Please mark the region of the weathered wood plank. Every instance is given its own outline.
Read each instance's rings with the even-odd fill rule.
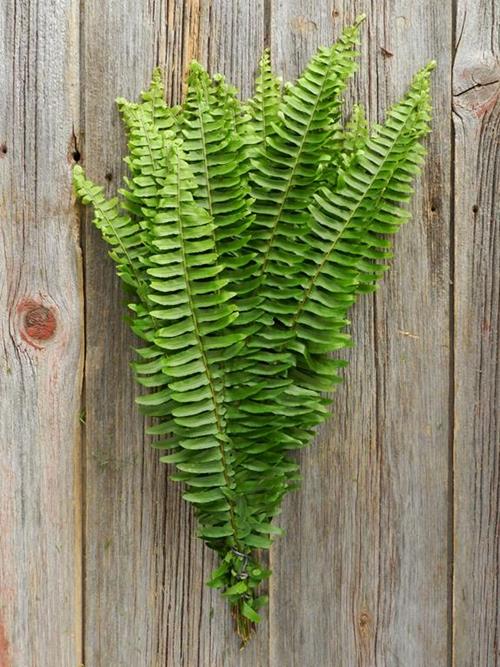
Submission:
[[[355,344],[344,387],[338,390],[332,409],[333,418],[320,434],[316,446],[302,456],[304,483],[299,495],[289,498],[282,522],[289,536],[274,547],[271,629],[271,664],[405,665],[444,664],[447,658],[447,489],[448,467],[448,266],[449,120],[446,113],[437,113],[428,163],[413,206],[414,218],[396,242],[394,266],[376,299],[364,299],[353,311]],[[272,2],[271,44],[276,67],[288,79],[296,75],[318,44],[327,43],[363,9],[369,16],[363,34],[361,69],[355,81],[356,99],[367,104],[371,119],[382,119],[384,108],[402,94],[415,70],[433,56],[440,62],[433,84],[436,110],[449,109],[450,72],[451,2],[437,9],[432,3],[382,2],[374,10],[371,3],[292,2]]]
[[[500,250],[499,235],[500,211],[498,205],[500,162],[499,143],[500,131],[500,14],[498,4],[485,1],[469,3],[459,0],[456,18],[456,55],[453,73],[455,148],[455,271],[454,284],[455,306],[455,436],[454,463],[455,501],[454,632],[455,646],[454,665],[500,665],[500,593],[498,577],[500,562],[500,436],[498,425],[499,366],[499,282]]]
[[[239,648],[231,626],[230,615],[219,595],[203,585],[216,561],[197,538],[191,511],[181,499],[181,487],[167,482],[165,466],[158,463],[158,453],[149,450],[142,419],[133,403],[136,392],[128,365],[133,339],[123,321],[122,293],[103,244],[94,230],[87,229],[85,237],[86,294],[87,298],[86,430],[85,663],[94,666],[139,667],[169,664],[178,666],[267,664],[267,628],[263,627],[260,642],[239,657]],[[186,65],[195,56],[215,71],[220,70],[238,84],[248,82],[262,49],[264,11],[260,1],[249,7],[243,2],[204,1],[135,3],[115,1],[84,6],[84,68],[83,91],[85,122],[84,162],[90,176],[98,182],[109,182],[109,192],[114,192],[122,174],[123,135],[114,105],[116,95],[134,98],[147,83],[154,65],[164,66],[170,101],[179,102]],[[231,34],[234,41],[229,52],[220,46]]]
[[[7,0],[0,5],[0,33],[3,39],[0,54],[0,193],[0,341],[0,667],[30,667],[38,665],[79,665],[81,661],[81,520],[79,417],[80,403],[83,303],[78,225],[70,184],[73,131],[78,125],[78,0],[55,0],[50,3]]]
[[[253,0],[249,2],[242,0],[234,0],[230,3],[226,0],[202,0],[199,36],[199,59],[211,73],[219,72],[225,75],[229,81],[239,89],[243,100],[253,95],[255,73],[264,48],[265,35],[267,30],[266,0]]]

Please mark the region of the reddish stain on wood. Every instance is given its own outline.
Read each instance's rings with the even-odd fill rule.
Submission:
[[[315,31],[319,28],[316,22],[312,20],[302,16],[298,16],[291,19],[291,26],[294,31],[301,33],[307,34]]]
[[[496,105],[499,98],[499,92],[498,92],[482,103],[477,106],[474,111],[477,118],[481,118],[494,109]]]
[[[53,309],[31,299],[24,299],[18,305],[17,311],[21,318],[21,337],[30,344],[37,347],[36,342],[43,342],[49,340],[54,336],[57,326],[55,314]]]
[[[9,655],[9,642],[8,642],[4,625],[0,618],[0,667],[10,667],[11,663]]]

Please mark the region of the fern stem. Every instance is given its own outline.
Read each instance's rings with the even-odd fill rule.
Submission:
[[[241,601],[232,606],[232,614],[236,633],[241,641],[241,645],[240,649],[243,650],[247,645],[255,631],[255,624],[243,615],[241,609]]]
[[[266,70],[265,66],[267,61],[265,59],[267,53],[267,58],[269,58],[269,51],[265,51],[263,59],[261,60],[260,67],[261,84],[263,91],[260,99],[262,103],[261,105],[262,123],[262,136],[264,140],[262,146],[263,153],[266,149],[265,139],[267,136],[268,126],[266,122],[267,117],[266,110],[266,98],[264,92],[265,86],[264,79],[266,75]]]
[[[211,218],[215,221],[213,210],[212,194],[211,189],[209,167],[206,146],[207,145],[206,132],[203,115],[199,104],[197,109],[202,139],[202,145],[203,163],[204,175],[206,183],[207,197],[207,210]],[[215,223],[212,235],[215,251],[219,257],[219,253],[215,229]]]
[[[201,146],[202,144],[203,163],[204,175],[206,183],[207,195],[207,211],[213,219],[213,212],[212,197],[210,185],[210,180],[208,160],[206,149],[206,143],[207,143],[205,126],[202,112],[199,106],[198,109],[198,115],[202,139]],[[217,252],[217,247],[215,233],[215,227],[213,233],[214,244]]]

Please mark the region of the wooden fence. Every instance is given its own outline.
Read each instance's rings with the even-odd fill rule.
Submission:
[[[495,196],[499,194],[499,5],[494,0],[75,0],[2,0],[0,11],[0,528],[0,667],[266,667],[490,667],[500,664],[499,586],[500,452],[496,422],[500,254]],[[366,106],[373,121],[402,94],[414,71],[432,57],[440,64],[433,77],[434,119],[427,164],[413,206],[414,217],[396,241],[396,258],[379,294],[362,300],[352,314],[355,349],[333,405],[333,417],[303,457],[303,490],[287,499],[282,522],[288,533],[271,551],[270,613],[247,651],[240,653],[224,603],[204,585],[214,559],[195,537],[192,516],[145,437],[129,366],[131,337],[123,320],[122,293],[104,246],[75,202],[69,180],[75,159],[112,194],[122,178],[124,140],[114,102],[116,95],[135,97],[147,83],[154,65],[162,65],[171,101],[180,99],[186,65],[193,57],[228,76],[248,97],[257,60],[264,46],[271,46],[275,67],[287,80],[294,77],[318,44],[331,42],[339,29],[366,11],[360,69],[350,94]]]

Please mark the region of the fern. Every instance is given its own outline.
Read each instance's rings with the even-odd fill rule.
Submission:
[[[281,83],[279,78],[274,75],[271,66],[270,51],[266,50],[263,55],[259,64],[259,71],[256,81],[256,93],[254,98],[250,100],[247,105],[252,118],[252,128],[257,140],[256,144],[259,150],[265,153],[267,148],[267,139],[272,135],[272,124],[278,121],[278,115],[281,99]],[[258,155],[257,151],[254,155]]]
[[[340,118],[342,106],[342,93],[349,77],[356,70],[355,51],[358,35],[358,27],[347,28],[333,47],[320,49],[310,62],[296,84],[287,88],[277,112],[278,119],[271,122],[271,129],[266,139],[266,147],[256,159],[252,176],[256,218],[253,246],[259,250],[261,282],[267,272],[269,262],[276,250],[275,244],[281,225],[292,226],[299,233],[305,229],[304,211],[307,207],[309,197],[313,194],[321,170],[317,155],[331,135],[334,125]]]
[[[196,62],[190,67],[186,99],[182,107],[167,107],[159,70],[139,103],[117,101],[128,133],[127,177],[119,198],[105,199],[104,190],[87,179],[79,166],[74,169],[74,186],[80,199],[94,208],[94,223],[110,247],[110,255],[127,290],[130,325],[141,341],[133,366],[137,382],[149,390],[136,399],[144,413],[155,420],[148,430],[157,449],[164,450],[161,460],[173,466],[171,478],[184,484],[184,498],[195,506],[200,536],[221,558],[208,584],[221,590],[232,606],[238,635],[247,642],[267,598],[258,591],[270,572],[260,563],[259,552],[269,548],[281,530],[274,522],[285,494],[299,485],[299,469],[290,452],[310,444],[316,425],[328,418],[328,393],[339,380],[344,361],[330,354],[351,345],[347,315],[357,296],[375,290],[391,257],[391,237],[410,216],[401,205],[408,203],[425,152],[421,142],[430,128],[429,78],[433,62],[418,73],[404,98],[390,109],[384,123],[369,129],[362,108],[356,107],[344,125],[342,92],[355,69],[359,20],[332,47],[319,49],[295,84],[283,87],[272,72],[269,52],[264,53],[257,76],[255,97],[243,104],[221,76],[212,77]]]

